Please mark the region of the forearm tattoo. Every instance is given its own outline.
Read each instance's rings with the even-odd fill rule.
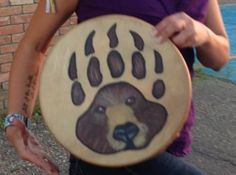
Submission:
[[[27,81],[25,85],[26,89],[25,93],[24,94],[24,101],[22,106],[22,110],[26,113],[28,114],[30,111],[29,107],[32,99],[34,98],[34,96],[36,89],[37,82],[39,71],[39,69],[37,69],[37,70],[33,75],[29,75],[27,78]]]

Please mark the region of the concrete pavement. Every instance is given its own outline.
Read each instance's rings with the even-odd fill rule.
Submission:
[[[193,133],[194,137],[193,150],[192,154],[186,159],[188,160],[207,172],[210,175],[236,175],[236,85],[229,82],[213,78],[206,77],[201,75],[196,77],[193,84],[193,89],[196,113],[197,114],[196,123]]]
[[[197,74],[193,84],[195,106],[197,115],[196,124],[193,131],[194,135],[193,152],[186,159],[200,168],[206,171],[208,175],[236,175],[236,85],[229,82],[209,77],[201,74]],[[4,132],[0,129],[0,175],[45,175],[37,168],[31,164],[20,160],[15,151],[6,139]],[[31,129],[43,145],[44,149],[52,159],[56,162],[60,169],[62,175],[68,175],[68,154],[54,139],[41,121],[38,121],[37,124],[33,124]]]

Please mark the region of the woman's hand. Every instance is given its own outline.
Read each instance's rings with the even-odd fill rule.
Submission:
[[[45,171],[50,175],[59,175],[59,171],[57,167],[48,159],[46,155],[43,151],[39,143],[35,137],[25,126],[25,125],[21,123],[21,125],[13,126],[9,126],[6,130],[6,134],[8,138],[16,149],[17,152],[21,159],[28,161],[33,163]]]
[[[209,38],[210,33],[209,29],[204,25],[201,23],[195,20],[183,12],[179,12],[169,16],[163,19],[160,23],[155,26],[154,34],[157,38],[157,40],[160,44],[168,39],[172,40],[175,45],[180,48],[191,47],[197,47],[202,45],[207,42],[210,38],[210,36]]]

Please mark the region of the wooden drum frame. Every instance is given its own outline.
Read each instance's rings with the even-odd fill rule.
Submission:
[[[47,59],[41,76],[40,89],[40,102],[44,120],[46,124],[57,140],[70,152],[77,157],[87,162],[97,165],[109,167],[118,167],[130,165],[144,161],[164,151],[174,140],[186,121],[189,110],[191,98],[191,81],[188,69],[182,56],[176,47],[169,41],[159,44],[155,43],[155,37],[151,35],[154,27],[142,20],[127,16],[119,15],[109,15],[95,18],[81,23],[63,37],[54,47]]]

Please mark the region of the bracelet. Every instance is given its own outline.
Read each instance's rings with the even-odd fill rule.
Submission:
[[[12,114],[8,114],[5,118],[4,123],[4,129],[6,132],[6,128],[10,126],[16,126],[16,121],[19,121],[26,126],[27,126],[28,120],[28,118],[18,113],[10,113]]]

